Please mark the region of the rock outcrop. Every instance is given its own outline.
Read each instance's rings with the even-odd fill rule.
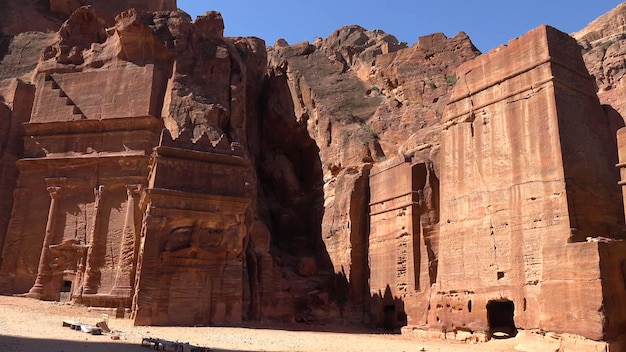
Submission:
[[[625,89],[623,77],[626,72],[624,61],[624,55],[626,51],[626,32],[624,27],[626,12],[626,3],[622,3],[612,10],[598,18],[581,30],[571,35],[578,41],[582,48],[584,61],[590,74],[595,78],[598,90],[598,95],[602,103],[606,105],[606,109],[618,119],[620,118],[614,113],[615,109],[622,117],[626,112],[626,104],[622,98]]]
[[[621,3],[615,8],[603,15],[599,17],[584,28],[572,34],[573,37],[580,42],[589,43],[591,45],[608,41],[620,36],[626,31],[626,3]]]
[[[336,297],[339,303],[348,298],[351,306],[346,312],[356,311],[360,317],[348,317],[352,319],[363,320],[362,309],[368,310],[370,293],[368,286],[368,241],[370,222],[368,218],[370,198],[367,185],[371,168],[374,163],[399,155],[426,164],[431,179],[435,179],[441,114],[449,91],[456,80],[454,70],[459,64],[475,57],[479,54],[467,36],[462,33],[450,39],[439,33],[423,37],[412,47],[408,48],[394,38],[379,31],[368,31],[356,25],[340,29],[324,40],[318,40],[312,45],[306,42],[290,46],[279,40],[269,52],[270,110],[267,115],[282,114],[282,124],[292,125],[291,130],[306,133],[314,142],[309,153],[314,155],[318,169],[307,175],[316,177],[315,206],[306,208],[306,213],[299,214],[300,218],[310,216],[310,209],[317,210],[314,238],[323,238],[325,250],[335,272],[349,284],[348,292]],[[292,154],[293,148],[283,143],[272,148],[287,151],[285,158],[293,165],[301,157]],[[436,227],[437,217],[435,209],[429,224]],[[282,97],[273,104],[273,95]],[[282,110],[288,100],[290,109]],[[303,180],[295,175],[292,180]],[[288,140],[278,137],[275,141]],[[288,199],[303,199],[293,196]]]
[[[149,11],[171,11],[176,10],[176,0],[140,1],[116,0],[113,1],[95,0],[32,0],[18,1],[8,0],[0,3],[0,87],[7,85],[2,80],[18,77],[23,78],[33,72],[42,50],[56,41],[56,34],[63,22],[67,20],[74,11],[84,6],[90,6],[97,14],[102,26],[109,27],[114,25],[116,16],[123,11],[131,7]],[[33,77],[26,77],[28,81]]]

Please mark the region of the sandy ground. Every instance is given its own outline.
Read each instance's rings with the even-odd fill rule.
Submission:
[[[336,330],[329,327],[311,327],[318,332],[299,331],[309,326],[294,326],[292,330],[270,329],[259,327],[237,328],[211,327],[188,328],[178,327],[135,327],[129,319],[109,319],[109,327],[122,337],[119,341],[112,340],[110,334],[92,335],[62,327],[62,320],[71,320],[94,324],[102,319],[102,312],[88,311],[86,307],[65,305],[55,302],[44,302],[26,298],[0,296],[0,351],[6,352],[39,351],[53,352],[88,351],[100,352],[111,351],[149,351],[149,348],[141,347],[142,337],[152,337],[175,341],[188,342],[194,345],[208,347],[215,351],[309,351],[313,352],[336,351],[400,351],[445,352],[468,351],[515,351],[516,339],[500,340],[492,340],[486,343],[473,345],[461,343],[447,343],[443,341],[425,341],[410,339],[400,335],[382,334],[359,332],[321,332]]]

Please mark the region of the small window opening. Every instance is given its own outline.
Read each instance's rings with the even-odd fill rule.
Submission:
[[[499,339],[511,338],[516,336],[517,332],[514,321],[514,303],[509,300],[501,300],[497,301],[489,301],[487,304],[487,315],[489,327],[489,334],[492,338]]]
[[[62,286],[60,292],[71,292],[72,283],[73,282],[65,280],[67,281],[64,281]]]
[[[503,271],[498,271],[497,274],[497,279],[500,280],[504,278],[505,274]]]
[[[468,309],[468,313],[469,311],[471,314],[472,310],[472,302],[473,301],[469,300],[467,305]]]

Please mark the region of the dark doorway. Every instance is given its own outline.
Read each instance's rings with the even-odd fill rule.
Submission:
[[[394,321],[396,316],[395,311],[395,306],[393,305],[386,305],[388,306],[384,306],[384,313],[383,328],[388,331],[390,331],[394,330],[395,326]]]
[[[62,285],[60,289],[60,296],[59,301],[62,302],[68,302],[71,300],[72,282],[73,281],[64,280]]]
[[[515,337],[517,333],[514,321],[514,303],[509,300],[499,300],[497,301],[489,301],[487,304],[487,315],[489,327],[489,335],[493,338],[499,339]]]

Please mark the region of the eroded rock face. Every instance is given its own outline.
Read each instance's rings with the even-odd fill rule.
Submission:
[[[146,11],[173,11],[177,9],[175,0],[139,1],[116,0],[112,1],[94,0],[29,0],[23,1],[5,0],[0,5],[0,76],[0,81],[6,78],[19,77],[32,72],[38,62],[41,50],[57,41],[56,34],[63,22],[70,18],[73,12],[83,6],[88,6],[98,14],[98,19],[107,27],[115,24],[115,17],[121,12],[133,7]]]
[[[148,194],[160,175],[174,175],[165,162],[172,155],[151,154],[151,149],[164,141],[159,132],[160,120],[173,140],[186,139],[181,148],[248,158],[256,168],[249,167],[243,182],[248,186],[241,197],[252,199],[239,222],[246,225],[240,250],[229,251],[243,264],[246,279],[230,288],[242,292],[240,308],[232,306],[217,315],[205,314],[204,322],[231,321],[236,318],[319,321],[336,317],[348,302],[366,312],[368,308],[368,233],[369,171],[373,162],[401,153],[405,158],[425,161],[434,177],[436,167],[430,156],[436,155],[438,115],[451,83],[444,83],[455,65],[478,54],[464,34],[450,40],[439,34],[424,38],[411,49],[386,33],[353,26],[341,29],[325,40],[291,46],[279,42],[271,53],[267,78],[263,78],[266,62],[264,42],[253,38],[224,39],[221,15],[212,12],[192,23],[184,12],[150,13],[137,10],[121,12],[114,21],[95,4],[90,8],[74,8],[85,3],[56,1],[51,5],[57,14],[70,16],[57,34],[52,34],[34,73],[24,66],[23,75],[30,75],[37,89],[28,133],[37,135],[26,142],[26,155],[47,160],[101,155],[133,155],[137,160],[116,178],[137,177],[151,169],[149,177],[113,191],[88,175],[90,168],[73,172],[90,181],[74,198],[85,219],[77,223],[84,240],[51,238],[46,246],[62,245],[55,253],[71,252],[78,276],[71,279],[75,295],[88,304],[109,305],[117,299],[127,303],[131,295],[128,284],[119,285],[119,276],[124,282],[138,274],[141,290],[167,298],[166,287],[154,287],[153,277],[169,274],[141,263],[153,263],[159,254],[140,254],[148,248],[160,248],[169,254],[171,249],[133,241],[133,234],[151,230],[163,236],[170,225],[149,220],[145,231],[138,227],[141,213],[166,203],[164,196],[144,197],[152,200],[137,208],[138,194]],[[32,259],[30,272],[6,279],[6,290],[25,290],[36,273],[42,272],[34,296],[56,297],[58,283],[48,285],[49,273]],[[147,301],[135,295],[134,314],[139,324],[167,324],[170,318],[166,301]],[[119,201],[124,216],[108,217],[112,234],[95,235],[103,225],[99,215],[113,205]],[[114,123],[128,124],[118,138],[86,141],[79,134],[108,132]],[[171,233],[201,233],[207,224],[195,222],[171,228]],[[41,175],[24,171],[23,200]],[[432,87],[402,80],[400,71],[408,68],[424,82],[433,82]],[[118,253],[124,270],[107,268],[110,253]],[[49,176],[51,192],[66,187],[58,176]],[[57,143],[56,135],[71,132],[72,147]],[[411,117],[419,111],[433,111],[423,121],[415,122]],[[193,177],[187,187],[200,193],[214,191],[194,185]],[[437,225],[437,210],[431,208],[428,223]],[[178,166],[193,175],[202,166],[186,166]],[[232,142],[242,146],[243,154],[232,154]],[[258,109],[259,100],[248,97],[264,97],[266,109]],[[368,320],[358,311],[348,320]],[[405,120],[401,125],[388,122],[399,115]],[[423,68],[434,60],[442,69]],[[42,204],[51,196],[39,189]],[[200,310],[212,308],[212,302],[203,301]],[[28,210],[28,202],[22,201],[15,208]],[[213,224],[216,231],[226,231],[225,225]],[[12,233],[22,232],[17,219]],[[45,213],[36,214],[44,228]],[[181,211],[191,211],[184,201],[179,207]],[[176,190],[178,185],[167,184],[162,188]],[[117,244],[108,249],[107,236]],[[192,251],[184,255],[200,256],[203,252]],[[395,140],[408,140],[401,147]],[[24,246],[21,239],[12,248]],[[192,299],[185,292],[180,299]],[[436,56],[439,51],[453,53]],[[376,59],[385,64],[377,68]],[[322,233],[331,234],[323,241]]]
[[[617,105],[601,107],[574,40],[554,29],[543,26],[481,57],[464,32],[450,39],[439,33],[423,37],[410,48],[387,33],[352,26],[341,28],[325,39],[291,45],[282,40],[267,49],[259,38],[225,38],[222,15],[212,11],[194,21],[167,1],[141,2],[128,11],[124,0],[99,9],[101,2],[55,0],[43,9],[25,5],[24,11],[54,12],[66,20],[55,33],[24,34],[4,21],[0,69],[0,167],[3,172],[0,194],[15,201],[0,204],[0,242],[4,242],[0,273],[0,293],[24,293],[47,300],[67,299],[95,306],[130,309],[136,324],[173,325],[239,324],[243,320],[294,322],[358,322],[391,329],[428,329],[433,337],[482,340],[504,326],[509,334],[518,328],[573,333],[597,340],[618,341],[624,328],[623,303],[623,204],[617,184],[615,133],[623,125],[620,92],[622,42],[590,48],[585,58],[601,89],[601,101]],[[31,24],[40,30],[57,22],[49,19]],[[23,60],[23,53],[40,52],[40,56]],[[12,1],[0,5],[13,12]],[[558,296],[560,306],[546,304]]]
[[[615,8],[593,21],[583,29],[572,34],[573,37],[580,42],[586,42],[590,43],[605,42],[618,36],[624,33],[625,29],[626,11],[626,4],[622,3]]]
[[[176,1],[174,0],[135,1],[131,0],[112,0],[107,1],[97,0],[49,0],[49,10],[63,19],[69,18],[78,8],[85,6],[89,6],[95,10],[104,19],[111,20],[120,13],[128,9],[133,8],[140,9],[148,12],[165,11],[177,11]]]
[[[358,307],[345,312],[357,312],[345,318],[358,321],[369,320],[361,313],[369,309],[369,297],[380,288],[368,288],[368,269],[369,204],[371,200],[368,187],[371,164],[397,156],[426,164],[432,176],[436,178],[441,113],[450,89],[455,81],[454,71],[457,66],[479,54],[464,33],[450,39],[441,34],[423,37],[412,47],[408,48],[393,37],[380,31],[369,31],[357,26],[349,26],[338,30],[326,39],[292,45],[279,41],[269,51],[269,117],[275,116],[271,127],[283,126],[293,134],[306,133],[314,142],[306,152],[318,167],[313,173],[307,172],[307,187],[302,190],[303,179],[295,168],[289,182],[278,181],[285,176],[273,174],[267,176],[292,189],[310,195],[308,200],[294,193],[289,199],[312,202],[307,211],[293,214],[302,218],[311,218],[310,209],[316,210],[314,231],[306,236],[323,239],[326,253],[321,254],[332,266],[332,272],[339,275],[339,292],[334,299]],[[285,154],[280,159],[296,165],[300,164],[288,138],[272,138],[271,153],[265,152],[259,157],[277,161],[276,152]],[[432,208],[426,224],[430,228],[438,224],[438,210]],[[271,212],[285,212],[289,202],[281,202]],[[430,184],[425,186],[427,198],[433,194]],[[313,188],[309,187],[311,176],[315,176]],[[292,169],[283,167],[280,172]]]
[[[366,307],[368,321],[390,328],[405,324],[416,327],[446,330],[456,327],[473,331],[496,329],[498,325],[578,333],[592,339],[615,339],[622,323],[619,317],[612,327],[601,324],[607,316],[619,316],[619,307],[596,315],[603,299],[595,293],[611,284],[600,279],[601,271],[580,272],[569,269],[589,262],[602,263],[605,275],[619,275],[619,259],[605,257],[622,247],[618,242],[600,250],[594,236],[613,238],[623,231],[622,207],[615,181],[615,132],[623,123],[600,107],[575,43],[565,35],[549,28],[541,28],[460,68],[445,66],[456,59],[460,63],[473,58],[472,47],[462,34],[450,40],[437,34],[420,39],[417,46],[378,56],[367,77],[357,54],[338,54],[336,49],[325,52],[342,30],[329,39],[289,46],[280,40],[270,51],[270,71],[294,106],[279,103],[269,106],[288,124],[301,131],[305,122],[320,151],[324,185],[324,209],[321,233],[334,272],[344,279],[348,307]],[[518,206],[508,196],[480,188],[508,189],[560,182],[564,190],[523,198],[561,203],[538,207],[536,216],[508,215],[502,229],[486,222],[491,208],[499,217]],[[545,307],[530,311],[530,306],[563,289],[560,275],[565,272],[574,292],[563,299],[566,305],[586,316],[584,323],[557,327],[553,322],[565,319],[560,311]],[[537,118],[549,119],[540,126],[555,126],[534,139],[540,145],[520,154],[526,144]],[[455,187],[467,187],[467,200],[492,199],[498,206],[479,204],[457,206],[463,191],[454,191]],[[406,111],[434,117],[416,125],[414,120],[395,128]],[[484,251],[491,247],[504,251],[505,265],[491,263]],[[367,39],[352,27],[345,29],[346,41],[358,45]],[[343,136],[352,127],[348,116],[375,139],[355,133]],[[403,70],[402,64],[417,57],[426,62],[439,59],[442,65],[420,65],[418,60]],[[354,92],[359,81],[369,85],[365,99]],[[516,154],[526,160],[521,170],[506,169],[515,166]],[[492,283],[483,271],[495,266],[503,270],[496,270]],[[297,177],[288,177],[289,190],[298,190]],[[594,277],[595,289],[581,284],[590,275]],[[273,155],[297,175],[297,166]],[[321,89],[336,79],[332,96]],[[517,65],[533,66],[530,72],[518,74]],[[553,227],[562,237],[540,234]],[[556,172],[560,177],[545,181],[545,172]],[[471,253],[482,259],[460,264]],[[547,55],[552,55],[559,65],[549,68]],[[352,151],[356,140],[364,146],[360,153]],[[475,168],[468,155],[475,159],[478,177],[468,175]],[[442,126],[439,119],[446,104],[448,111]],[[553,150],[557,156],[530,156]],[[468,245],[495,238],[495,244]],[[342,101],[344,112],[331,109]],[[446,150],[440,151],[441,138],[446,138]],[[532,211],[533,206],[519,203],[524,211]],[[408,71],[413,73],[411,81],[402,81]],[[361,53],[361,49],[338,51],[342,53]],[[509,149],[511,155],[492,160]],[[459,125],[468,129],[453,135]],[[580,255],[580,263],[572,258],[574,251]],[[456,90],[451,99],[447,93],[450,87]],[[471,109],[468,119],[460,110]],[[563,210],[553,218],[546,213]],[[605,291],[610,298],[621,293]],[[480,287],[480,294],[466,287]],[[368,114],[379,119],[360,119]],[[550,258],[570,257],[564,262]],[[421,109],[408,109],[417,102]],[[534,258],[516,262],[514,258]],[[390,158],[399,151],[401,158]],[[507,176],[497,176],[502,169]],[[535,223],[550,222],[541,227]]]
[[[626,71],[624,63],[624,55],[626,51],[626,36],[624,30],[624,17],[626,13],[626,4],[621,4],[614,9],[594,21],[580,31],[571,34],[578,41],[582,48],[584,61],[590,74],[594,77],[597,85],[597,93],[602,103],[606,105],[607,113],[611,114],[617,122],[622,120],[619,115],[623,116],[626,112],[626,104],[622,98],[625,90],[625,84],[624,75]]]

